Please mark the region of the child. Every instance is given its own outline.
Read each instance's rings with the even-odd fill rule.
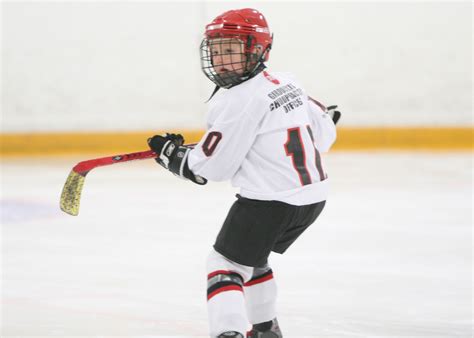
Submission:
[[[200,47],[202,69],[206,76],[217,85],[210,102],[206,134],[194,148],[185,146],[183,136],[174,134],[156,135],[148,140],[150,148],[158,154],[157,162],[176,175],[202,185],[209,180],[217,181],[230,180],[241,191],[226,218],[207,261],[208,277],[208,305],[210,332],[212,338],[282,337],[276,317],[276,284],[267,259],[271,251],[282,254],[316,219],[323,210],[328,191],[328,181],[319,153],[328,151],[336,137],[335,123],[341,115],[332,106],[329,110],[308,95],[294,77],[289,74],[268,72],[264,63],[268,60],[273,38],[263,15],[256,10],[249,8],[224,12],[206,26],[205,37]],[[247,332],[249,322],[253,325],[251,331]]]

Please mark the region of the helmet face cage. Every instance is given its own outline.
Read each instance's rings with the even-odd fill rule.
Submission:
[[[202,42],[200,47],[201,61],[201,67],[205,75],[218,86],[224,88],[229,88],[241,83],[249,78],[252,73],[263,61],[262,57],[259,57],[256,46],[252,46],[252,35],[245,36],[227,35],[218,34],[220,35],[213,37],[207,36]]]

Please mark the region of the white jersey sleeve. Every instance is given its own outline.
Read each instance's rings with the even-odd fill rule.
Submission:
[[[217,98],[217,102],[213,104],[209,112],[208,129],[206,133],[201,140],[190,153],[188,159],[188,164],[193,173],[210,180],[217,181],[228,180],[232,178],[240,167],[243,161],[256,138],[260,120],[263,116],[264,109],[258,103],[254,98],[242,97],[238,95],[228,96],[224,100]]]
[[[335,125],[330,116],[326,113],[326,109],[318,102],[310,97],[308,97],[310,111],[311,115],[312,124],[314,132],[314,143],[317,148],[322,152],[328,152],[331,147],[335,141],[337,136],[336,129]]]

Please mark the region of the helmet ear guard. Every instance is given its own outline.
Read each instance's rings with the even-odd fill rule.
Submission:
[[[262,51],[261,53],[258,61],[264,63],[262,62],[268,61],[269,57],[269,54],[272,47],[273,39],[274,34],[271,34],[271,38],[272,42],[270,43],[263,49],[263,45],[258,45],[256,46],[261,46],[263,50]]]

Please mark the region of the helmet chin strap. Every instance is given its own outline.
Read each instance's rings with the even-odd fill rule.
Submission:
[[[262,62],[258,62],[256,66],[254,68],[247,76],[243,77],[243,81],[241,83],[250,79],[254,77],[260,73],[260,72],[266,68],[265,64]]]
[[[212,98],[218,91],[221,88],[217,85],[216,85],[211,95],[205,103],[209,102]]]
[[[246,80],[247,80],[253,77],[267,67],[264,64],[265,59],[266,55],[270,50],[271,49],[271,45],[268,45],[266,49],[262,52],[257,61],[255,66],[252,71],[250,71],[248,76]]]

